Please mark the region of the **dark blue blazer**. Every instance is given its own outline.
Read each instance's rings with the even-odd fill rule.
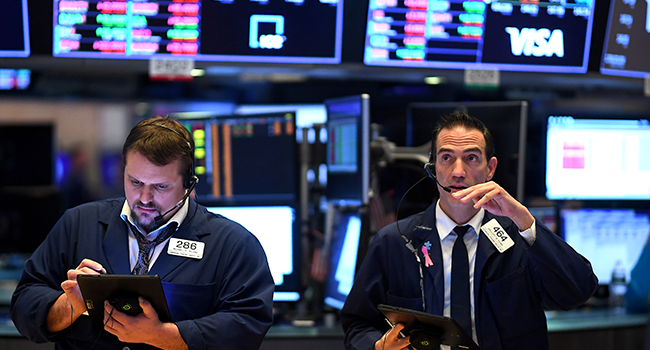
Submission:
[[[474,274],[474,291],[477,335],[479,346],[483,349],[507,349],[548,350],[548,335],[544,307],[555,309],[570,309],[582,304],[595,292],[598,282],[589,262],[555,234],[542,225],[536,224],[537,238],[531,247],[523,240],[516,225],[509,218],[494,216],[486,211],[483,223],[495,218],[514,241],[516,245],[500,254],[484,234],[479,235]],[[419,268],[412,252],[405,247],[405,242],[397,230],[397,224],[393,223],[382,229],[373,239],[341,313],[341,320],[345,333],[345,344],[347,349],[370,350],[387,329],[383,316],[377,308],[378,304],[388,304],[422,311]],[[443,265],[439,234],[436,229],[435,203],[425,211],[399,221],[399,230],[412,241],[421,259],[424,277],[426,312],[443,315],[444,289]],[[421,248],[426,241],[431,243],[430,254],[434,266],[425,268]]]
[[[172,318],[190,349],[258,349],[272,322],[272,298],[274,286],[264,251],[255,236],[238,224],[210,212],[190,199],[188,214],[173,237],[206,243],[204,254],[201,260],[168,255],[165,247],[149,273],[159,275],[162,279]],[[152,348],[141,344],[123,344],[114,336],[104,331],[93,330],[89,318],[82,315],[69,329],[53,334],[46,331],[45,322],[49,308],[62,293],[60,285],[66,278],[67,270],[76,268],[85,257],[103,264],[108,274],[130,274],[127,226],[119,216],[124,202],[122,198],[90,203],[68,210],[54,227],[44,242],[27,261],[22,278],[12,298],[11,315],[16,326],[23,335],[35,342],[54,341],[59,349],[89,348],[98,339],[94,348],[109,348],[122,349],[125,345],[131,349]]]

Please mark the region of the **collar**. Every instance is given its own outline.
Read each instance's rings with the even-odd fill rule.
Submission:
[[[440,207],[440,202],[438,199],[436,206],[436,227],[441,240],[445,239],[452,231],[455,227],[462,224],[455,223]],[[474,230],[474,232],[477,236],[485,214],[485,210],[482,208],[465,224],[469,224]]]
[[[157,236],[161,229],[165,228],[172,222],[177,222],[177,230],[185,218],[189,210],[189,200],[186,200],[184,204],[180,208],[167,222],[159,228],[147,234],[141,231],[139,227],[135,223],[131,215],[131,211],[127,200],[125,200],[121,211],[120,216],[124,221],[131,224],[132,226],[137,228],[143,235],[149,239],[153,239]]]

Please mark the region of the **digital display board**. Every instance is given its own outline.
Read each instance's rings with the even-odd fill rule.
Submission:
[[[172,57],[189,58],[199,61],[306,63],[339,64],[341,59],[343,0],[184,0],[148,1],[54,0],[53,55],[57,57],[143,59]]]
[[[29,28],[27,0],[3,0],[0,6],[0,57],[28,57],[30,54]]]
[[[546,1],[532,0],[510,1],[438,0],[370,0],[365,41],[364,63],[368,65],[433,68],[466,69],[497,69],[501,70],[582,73],[587,71],[594,6],[593,0],[554,0]]]
[[[647,48],[650,43],[650,14],[647,3],[634,0],[612,0],[608,19],[607,32],[604,43],[600,71],[604,74],[644,78],[645,76],[650,75],[650,62],[647,58]]]

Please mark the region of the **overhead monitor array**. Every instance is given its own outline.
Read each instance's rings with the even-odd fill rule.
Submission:
[[[121,1],[101,0],[53,0],[52,53],[54,57],[117,59],[191,59],[196,61],[325,64],[338,64],[342,62],[344,0],[212,0]],[[363,62],[369,66],[574,73],[587,73],[594,21],[595,0],[520,0],[516,1],[440,0],[368,0],[363,50]],[[593,42],[604,42],[600,70],[604,74],[640,77],[650,74],[650,68],[643,51],[649,42],[650,24],[645,4],[632,0],[611,0],[606,37],[593,37]],[[8,34],[0,38],[0,57],[26,57],[30,55],[29,23],[26,0],[14,0],[3,3],[0,13],[0,31]]]
[[[336,64],[341,62],[341,51],[343,8],[343,0],[303,0],[281,1],[225,0],[109,1],[96,0],[82,1],[54,0],[53,55],[58,57],[134,59],[167,58],[190,58],[201,61],[258,62]]]

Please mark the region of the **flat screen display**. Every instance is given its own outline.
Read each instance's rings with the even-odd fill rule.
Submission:
[[[55,136],[55,126],[51,124],[9,124],[0,126],[0,186],[8,187],[15,186],[49,186],[54,184]]]
[[[364,60],[366,65],[432,68],[469,69],[497,69],[502,70],[577,73],[586,73],[593,21],[594,0],[540,1],[406,0],[370,0],[367,21]]]
[[[258,205],[269,202],[274,203],[282,202],[292,204],[298,200],[298,147],[295,134],[295,112],[272,113],[184,119],[180,117],[176,118],[192,133],[196,145],[195,154],[195,172],[199,180],[196,189],[197,199],[203,203],[231,205]]]
[[[650,63],[647,58],[647,49],[650,44],[650,19],[647,2],[632,0],[612,0],[611,3],[600,69],[603,74],[643,78],[650,73]]]
[[[341,52],[343,0],[290,0],[280,1],[258,0],[179,0],[157,1],[112,1],[92,0],[86,1],[54,0],[54,13],[53,55],[57,57],[146,59],[154,58],[186,58],[201,61],[308,63],[340,64]]]
[[[368,196],[370,176],[370,125],[369,96],[363,93],[362,95],[326,100],[325,105],[327,112],[327,162],[326,160],[328,178],[327,183],[327,200],[341,200],[346,201],[353,205],[367,204],[369,200]]]
[[[30,53],[29,28],[27,0],[3,0],[0,6],[0,57],[28,57]]]
[[[291,206],[233,206],[231,207],[208,207],[209,211],[221,215],[242,225],[254,235],[260,242],[265,252],[276,288],[274,295],[274,301],[297,301],[300,297],[299,290],[300,286],[299,281],[300,270],[298,249],[299,241],[299,236],[296,232],[296,212]]]
[[[354,281],[356,269],[362,225],[361,217],[358,211],[350,211],[336,213],[333,222],[331,244],[329,255],[329,268],[325,291],[324,303],[329,306],[339,309],[341,309],[352,287]]]
[[[410,103],[407,109],[407,125],[406,146],[415,147],[431,143],[432,133],[439,119],[444,115],[458,111],[477,118],[483,122],[492,134],[495,142],[495,155],[498,161],[497,167],[493,180],[504,188],[507,192],[520,201],[524,201],[525,163],[528,117],[528,103],[524,101],[476,101],[472,102]]]
[[[557,200],[650,200],[650,123],[646,120],[610,119],[581,119],[568,116],[552,116],[548,118],[546,144],[546,195],[548,199]]]
[[[627,275],[627,281],[629,281],[631,270],[635,265],[647,240],[650,229],[650,210],[618,209],[561,209],[560,214],[562,235],[566,242],[591,262],[594,272],[598,278],[600,284],[609,284],[612,271],[618,262],[622,263]]]

